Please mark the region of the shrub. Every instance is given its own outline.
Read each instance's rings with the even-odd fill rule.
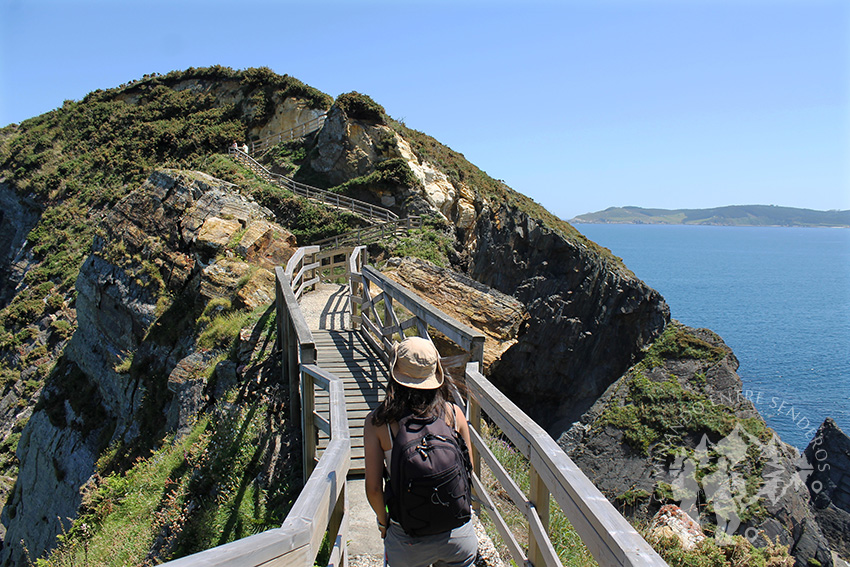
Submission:
[[[342,109],[346,116],[350,119],[359,120],[381,124],[386,124],[386,113],[384,108],[367,95],[356,92],[352,92],[339,95],[334,103]]]

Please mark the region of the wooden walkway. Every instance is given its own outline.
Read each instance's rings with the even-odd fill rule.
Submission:
[[[364,474],[363,434],[363,423],[367,414],[378,405],[383,398],[384,389],[388,376],[383,362],[364,340],[359,332],[350,330],[349,305],[345,286],[323,283],[319,283],[315,290],[307,291],[302,298],[301,303],[306,322],[310,328],[317,350],[317,365],[344,380],[346,405],[352,445],[350,476],[359,476]],[[317,388],[315,392],[316,413],[328,420],[329,415],[328,396],[324,390]],[[319,431],[319,455],[328,444],[328,435]]]

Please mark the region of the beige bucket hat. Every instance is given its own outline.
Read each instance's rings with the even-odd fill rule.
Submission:
[[[399,384],[415,389],[437,389],[443,384],[444,376],[439,354],[432,342],[420,337],[408,337],[400,343],[396,343],[390,365],[392,378]]]

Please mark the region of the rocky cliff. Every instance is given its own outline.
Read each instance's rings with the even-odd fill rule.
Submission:
[[[530,317],[515,345],[503,354],[491,377],[494,382],[555,436],[570,426],[633,361],[636,355],[660,333],[669,319],[669,309],[661,296],[611,258],[606,258],[597,246],[567,237],[516,209],[502,205],[485,207],[477,220],[475,245],[470,251],[469,273],[477,280],[515,297],[525,305]]]
[[[804,452],[807,465],[806,471],[809,475],[806,482],[812,498],[818,523],[835,551],[845,559],[850,560],[850,437],[841,430],[832,419],[827,418],[818,430],[813,439]]]
[[[648,518],[666,503],[677,503],[723,546],[735,535],[743,536],[761,547],[769,541],[787,545],[799,567],[815,564],[832,565],[830,546],[811,510],[805,483],[808,469],[806,461],[795,448],[782,442],[766,425],[749,399],[744,396],[737,371],[738,363],[730,349],[711,331],[672,324],[639,362],[605,392],[580,421],[560,437],[559,442],[597,487],[629,515]]]
[[[0,490],[14,486],[2,512],[4,565],[24,565],[23,539],[33,558],[55,545],[55,537],[78,513],[91,514],[104,473],[129,479],[137,464],[191,434],[204,411],[231,417],[243,410],[249,393],[275,389],[248,372],[274,296],[271,267],[285,263],[294,246],[362,222],[331,210],[305,203],[252,177],[219,153],[233,141],[274,134],[329,109],[323,129],[313,135],[275,147],[259,159],[292,177],[408,214],[428,215],[422,230],[370,246],[372,257],[423,256],[434,263],[394,258],[386,267],[398,280],[488,335],[486,364],[491,379],[568,448],[585,471],[610,497],[637,514],[660,502],[689,500],[688,464],[740,457],[740,446],[749,459],[722,470],[749,487],[735,513],[716,516],[794,545],[799,560],[830,564],[825,541],[797,484],[785,482],[783,496],[759,505],[759,475],[770,464],[783,474],[793,471],[794,451],[773,439],[751,405],[741,398],[734,357],[714,334],[671,326],[666,302],[608,252],[433,139],[389,118],[375,101],[353,92],[331,98],[268,69],[238,71],[214,68],[149,78],[112,91],[99,91],[54,112],[0,132],[1,242],[10,244],[0,267],[8,267],[0,284],[0,368],[3,388],[0,463],[8,477]],[[209,457],[204,440],[220,431],[176,452],[175,474],[209,472],[177,510],[188,519],[233,489],[229,474]],[[273,457],[286,453],[281,437],[260,437],[242,482],[269,491]],[[179,544],[179,523],[159,525],[150,561],[193,550],[194,531]],[[285,414],[278,400],[261,400],[268,425]]]
[[[201,345],[192,329],[198,317],[212,304],[221,311],[266,309],[274,299],[274,278],[270,269],[285,262],[293,252],[294,237],[270,219],[271,212],[240,194],[233,185],[197,172],[164,170],[153,173],[143,185],[123,199],[100,222],[96,243],[78,275],[76,308],[78,329],[50,377],[18,444],[19,476],[2,515],[8,542],[24,542],[33,558],[42,553],[75,515],[81,501],[81,489],[96,472],[95,464],[108,445],[135,446],[143,436],[159,437],[165,432],[181,430],[191,424],[199,410],[213,402],[216,394],[207,388],[213,375],[207,369],[219,344]],[[9,545],[4,548],[4,564],[24,565],[23,548]],[[217,388],[220,393],[226,373],[221,374]]]

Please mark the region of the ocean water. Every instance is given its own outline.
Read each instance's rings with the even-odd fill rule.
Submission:
[[[832,417],[845,433],[850,434],[850,229],[698,226],[684,225],[602,225],[580,224],[575,227],[592,240],[612,251],[639,277],[665,297],[673,318],[693,327],[705,327],[717,332],[733,350],[739,361],[744,390],[765,419],[784,441],[803,449],[826,417]]]

